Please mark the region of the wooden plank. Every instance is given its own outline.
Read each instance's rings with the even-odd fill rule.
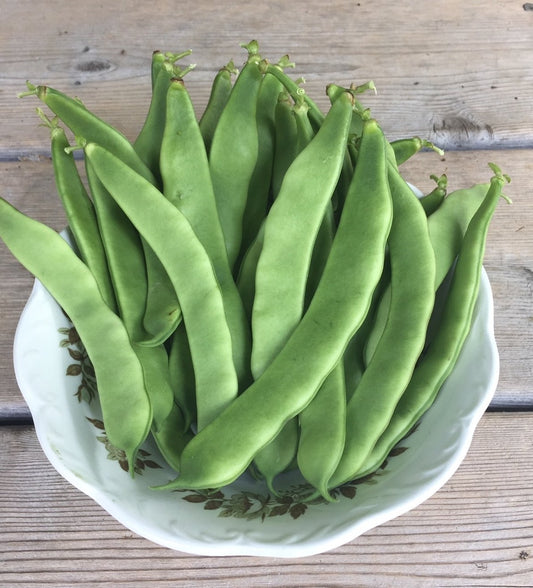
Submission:
[[[307,91],[326,109],[325,84],[332,82],[343,84],[362,83],[373,78],[380,93],[365,98],[391,137],[418,135],[435,140],[446,148],[475,148],[531,146],[533,142],[533,65],[529,56],[533,39],[532,12],[524,10],[520,2],[505,0],[495,3],[454,0],[425,3],[422,11],[416,2],[402,3],[337,0],[323,4],[297,0],[287,4],[265,2],[252,6],[243,0],[236,0],[229,9],[214,12],[210,3],[204,1],[180,3],[179,14],[136,0],[113,3],[88,3],[80,20],[77,6],[56,0],[47,1],[46,11],[35,10],[31,0],[5,0],[2,5],[0,60],[2,64],[0,102],[0,117],[4,125],[0,141],[0,159],[48,151],[47,133],[36,128],[35,100],[16,100],[16,94],[25,88],[25,79],[48,84],[80,97],[93,110],[133,139],[139,130],[148,105],[150,91],[149,64],[153,49],[176,51],[191,48],[198,69],[187,76],[198,112],[204,108],[214,72],[231,57],[240,65],[246,56],[238,44],[257,37],[265,57],[276,60],[287,51],[296,62],[295,77],[305,76]]]
[[[533,413],[511,414],[495,413],[485,415],[481,421],[466,459],[451,480],[429,500],[410,512],[365,534],[348,544],[321,555],[291,560],[242,557],[199,557],[159,547],[131,533],[89,499],[65,482],[45,460],[31,427],[0,427],[3,458],[0,464],[0,586],[79,586],[143,586],[153,581],[158,586],[277,587],[304,586],[403,586],[416,587],[533,586],[533,506],[530,489],[533,483],[533,472],[528,455],[533,419]]]
[[[404,165],[406,178],[423,190],[431,189],[430,173],[448,173],[451,189],[485,181],[491,176],[486,162],[494,160],[513,178],[506,191],[515,203],[509,207],[502,201],[493,220],[486,252],[485,263],[492,285],[495,304],[495,330],[501,358],[500,381],[492,407],[510,406],[522,407],[533,406],[533,299],[531,295],[533,263],[533,203],[529,197],[531,176],[533,171],[533,150],[503,150],[505,151],[448,152],[443,160],[433,152],[420,154]],[[18,319],[31,289],[33,279],[13,258],[2,243],[0,247],[0,273],[2,280],[0,291],[0,315],[2,322],[0,337],[0,380],[3,384],[0,390],[0,417],[23,413],[28,414],[14,377],[11,358],[13,337]],[[3,188],[3,195],[21,210],[58,230],[64,226],[65,218],[56,195],[50,161],[0,162],[0,184]]]

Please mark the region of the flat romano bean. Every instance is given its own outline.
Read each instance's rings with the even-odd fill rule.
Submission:
[[[368,309],[373,291],[382,272],[386,240],[390,229],[392,213],[391,198],[386,175],[383,136],[375,121],[368,121],[369,133],[376,139],[361,156],[375,162],[364,175],[356,169],[324,273],[309,307],[284,347],[258,379],[188,443],[181,456],[180,475],[158,489],[218,488],[232,482],[248,467],[256,453],[274,438],[288,420],[301,412],[309,403],[341,357],[349,340],[362,322]]]
[[[263,243],[264,233],[264,221],[254,240],[250,245],[242,260],[237,279],[237,286],[244,306],[248,321],[251,321],[253,307],[253,303],[255,295],[255,278],[258,260],[260,256]]]
[[[346,406],[346,389],[343,358],[342,358],[325,380],[315,396],[297,418],[300,429],[297,452],[297,465],[304,478],[316,488],[325,499],[331,499],[327,486],[328,481],[339,461],[344,447]],[[335,223],[332,203],[329,202],[314,245],[306,287],[306,297],[305,308],[309,306],[323,273],[333,242],[335,231]],[[307,114],[294,107],[298,123],[299,133],[311,140],[313,133]]]
[[[105,145],[108,150],[142,176],[155,185],[157,181],[150,170],[139,157],[132,145],[124,135],[90,111],[79,101],[47,86],[34,86],[28,82],[29,91],[20,95],[35,95],[49,107],[71,130],[81,143],[93,141]],[[149,335],[145,343],[149,345],[159,344],[169,336],[179,319],[179,304],[167,275],[153,252],[143,242],[143,249],[146,260],[148,286],[144,322]]]
[[[277,78],[295,101],[302,95],[302,89],[298,84],[298,82],[291,79],[284,71],[272,64],[268,63],[265,59],[261,64],[263,73],[271,75]],[[303,95],[305,100],[309,107],[309,116],[315,132],[320,128],[325,116],[316,103],[310,98],[308,94],[304,92]]]
[[[64,130],[58,125],[57,119],[49,120],[39,108],[41,119],[50,127],[51,137],[51,152],[56,186],[66,215],[70,232],[79,255],[94,275],[104,299],[112,310],[116,310],[116,302],[110,276],[105,252],[100,235],[94,206],[80,177],[77,166],[72,153],[68,150],[70,144]]]
[[[88,142],[104,142],[107,149],[154,184],[156,183],[154,176],[137,154],[129,140],[116,129],[101,119],[85,107],[78,99],[72,98],[53,88],[43,85],[35,86],[28,82],[28,91],[20,94],[20,96],[35,95],[52,110],[74,134]]]
[[[275,141],[273,165],[271,183],[271,197],[274,201],[280,192],[281,186],[287,170],[298,154],[298,136],[295,118],[293,114],[293,103],[286,92],[281,92],[278,97],[278,101],[275,108]]]
[[[395,159],[398,166],[404,163],[421,150],[426,148],[431,149],[440,155],[444,155],[444,151],[429,141],[416,137],[400,139],[391,142],[390,144],[394,152]]]
[[[294,106],[285,91],[277,102],[276,111],[276,160],[275,171],[279,176],[279,185],[276,190],[276,196],[287,169],[296,157],[311,141],[315,134],[313,130],[307,115],[308,105],[301,97]],[[255,456],[254,463],[255,469],[263,475],[270,490],[275,494],[274,483],[274,478],[296,461],[299,441],[299,422],[298,417],[292,417],[284,426],[278,435]],[[309,275],[311,279],[307,278],[306,294],[315,289],[316,285],[317,274],[322,271],[324,259],[322,250],[323,240],[328,237],[323,229],[324,221],[318,232],[310,265]],[[264,81],[268,80],[272,83],[280,83],[274,76],[265,76]],[[264,236],[264,222],[261,228],[261,248]],[[331,239],[326,249],[328,254],[331,243]],[[257,267],[257,261],[254,275],[254,287]]]
[[[200,129],[203,137],[207,152],[209,153],[214,132],[221,114],[226,104],[232,89],[232,76],[239,74],[232,60],[227,65],[221,68],[217,73],[213,81],[211,88],[211,92],[205,109],[199,121]]]
[[[456,190],[448,195],[437,210],[429,216],[427,223],[436,263],[435,280],[435,291],[439,288],[450,269],[459,251],[468,223],[479,206],[488,188],[487,184],[479,184],[466,189]],[[365,365],[369,362],[379,341],[386,323],[391,296],[390,285],[387,285],[384,290],[376,312],[376,316],[365,346]]]
[[[439,177],[432,175],[430,176],[437,184],[435,188],[427,194],[421,197],[420,200],[425,212],[428,217],[436,211],[445,199],[447,192],[447,176],[444,174]]]
[[[304,307],[307,308],[319,282],[329,254],[335,231],[335,221],[332,203],[328,201],[324,215],[313,249],[309,272],[307,280]],[[311,141],[314,137],[315,133],[308,116],[309,107],[306,101],[301,96],[293,108],[294,115],[296,123],[297,139],[297,145],[296,154],[300,153]]]
[[[147,287],[145,258],[138,232],[116,203],[95,173],[90,161],[86,161],[87,174],[93,195],[100,234],[108,262],[111,279],[116,295],[119,314],[131,339],[133,348],[142,366],[145,383],[152,407],[154,426],[156,430],[167,417],[172,407],[173,394],[169,383],[167,355],[162,345],[146,347],[137,343],[146,341],[149,336],[143,328]]]
[[[139,359],[143,372],[145,386],[152,408],[153,419],[152,432],[157,433],[168,419],[173,407],[174,396],[170,381],[167,351],[163,345],[149,347],[133,344],[133,348]]]
[[[327,377],[315,396],[299,415],[300,435],[297,453],[297,463],[301,473],[308,482],[315,487],[326,500],[333,501],[328,488],[328,483],[330,478],[334,473],[341,458],[345,443],[346,429],[346,392],[343,362],[339,362]]]
[[[87,177],[93,198],[100,235],[105,252],[117,303],[119,313],[132,340],[137,343],[146,340],[148,336],[143,325],[147,291],[146,264],[142,244],[137,231],[103,185],[95,173],[92,165],[85,159]]]
[[[67,314],[74,325],[84,345],[94,367],[106,433],[111,444],[125,452],[130,471],[133,475],[136,452],[149,433],[152,420],[152,410],[145,388],[142,368],[130,342],[129,336],[121,320],[108,306],[102,297],[96,281],[89,269],[64,240],[61,236],[50,228],[22,214],[6,201],[0,198],[0,236],[16,258],[41,282]],[[117,366],[122,370],[117,379]]]
[[[193,433],[188,428],[182,411],[178,405],[174,404],[169,415],[157,431],[153,431],[153,436],[160,451],[167,464],[169,465],[177,472],[179,471],[181,454],[185,445],[191,440]]]
[[[353,105],[351,94],[344,92],[335,100],[319,131],[292,163],[286,173],[279,194],[271,208],[265,222],[263,246],[257,267],[254,302],[252,316],[252,374],[257,378],[283,346],[302,316],[307,279],[314,243],[339,175],[346,146]],[[287,251],[291,252],[290,256],[285,255]],[[298,217],[298,223],[293,222]]]
[[[199,431],[216,417],[237,395],[238,383],[232,356],[231,336],[226,320],[222,296],[210,259],[185,216],[150,183],[101,146],[89,143],[85,148],[86,157],[94,169],[102,183],[159,257],[167,271],[178,296],[187,333],[195,374],[197,402],[197,424]],[[168,235],[173,235],[174,239],[168,239]]]
[[[280,90],[279,80],[272,76],[265,76],[262,83],[277,87],[278,91],[274,105],[273,122],[274,126],[272,167],[269,182],[269,195],[273,200],[278,196],[285,173],[297,154],[297,133],[296,124],[292,109],[294,105],[287,93]],[[288,421],[277,436],[256,455],[254,461],[254,470],[263,476],[270,490],[275,493],[273,483],[275,476],[283,471],[295,459],[298,441],[298,424],[296,418]],[[246,262],[243,267],[244,271],[239,273],[240,289],[246,288],[245,298],[250,301],[250,321],[252,321],[256,289],[257,265],[261,256],[264,240],[266,219],[264,217],[257,237],[246,256]]]
[[[196,405],[195,382],[194,367],[192,361],[189,345],[184,323],[180,322],[173,334],[171,338],[168,360],[168,365],[170,381],[175,399],[183,414],[186,428],[190,428],[191,424],[196,423],[197,414]]]
[[[163,182],[163,192],[166,197],[187,219],[211,261],[219,284],[231,337],[234,361],[240,384],[245,387],[250,381],[250,364],[251,334],[244,307],[232,274],[225,245],[224,237],[218,215],[213,186],[211,180],[207,154],[190,96],[182,80],[173,78],[167,92],[167,112],[165,129],[162,142],[160,163]]]
[[[426,332],[434,304],[435,260],[428,232],[426,216],[416,197],[394,166],[388,161],[388,173],[393,205],[393,219],[388,241],[388,247],[391,270],[391,296],[389,313],[384,331],[375,351],[347,405],[345,449],[339,464],[329,483],[331,489],[351,480],[389,422],[399,398],[407,386],[417,361],[424,347]],[[361,165],[362,144],[356,168]]]
[[[240,260],[254,239],[267,213],[271,188],[271,180],[273,169],[275,145],[275,111],[279,95],[283,88],[278,79],[271,76],[263,76],[257,99],[256,120],[258,135],[258,150],[256,164],[249,183],[247,199],[243,217],[243,233],[238,265],[240,267]],[[291,65],[285,56],[276,66],[282,69]]]
[[[357,477],[365,476],[373,472],[383,463],[390,451],[414,426],[425,412],[430,408],[443,384],[455,365],[471,327],[473,313],[479,290],[480,279],[488,228],[501,194],[502,186],[507,178],[501,174],[498,168],[492,167],[496,174],[491,181],[490,186],[482,203],[469,222],[453,273],[452,281],[444,306],[439,329],[415,370],[410,382],[402,396],[387,427],[357,473]]]
[[[166,113],[166,96],[171,79],[178,76],[183,77],[185,73],[195,66],[191,66],[183,70],[175,66],[176,61],[191,54],[191,49],[178,54],[163,54],[155,52],[152,58],[152,65],[153,83],[151,100],[144,124],[133,144],[135,151],[151,171],[160,186],[161,180],[159,166],[160,149],[165,125]]]
[[[297,453],[299,434],[299,427],[297,417],[293,417],[287,421],[273,440],[262,448],[255,456],[253,464],[254,469],[264,478],[267,486],[271,493],[276,496],[277,492],[274,486],[274,480],[276,476],[289,468],[294,462]]]
[[[219,217],[224,235],[230,266],[233,269],[241,248],[243,219],[248,193],[248,188],[256,163],[258,151],[258,136],[256,123],[256,114],[257,98],[262,78],[258,63],[261,59],[257,53],[257,44],[253,41],[246,46],[249,53],[248,60],[238,75],[227,102],[219,118],[213,137],[209,154],[210,169]]]

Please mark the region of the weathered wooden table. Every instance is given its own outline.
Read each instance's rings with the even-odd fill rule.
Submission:
[[[1,245],[0,250],[0,586],[139,586],[483,586],[533,586],[533,468],[531,464],[533,438],[533,7],[518,0],[425,2],[345,1],[242,2],[216,6],[200,0],[177,3],[125,0],[114,3],[8,0],[1,2],[0,35],[0,194],[25,212],[59,230],[66,223],[54,187],[47,130],[38,127],[33,103],[15,98],[28,78],[80,96],[89,107],[134,139],[150,98],[149,67],[151,51],[193,49],[197,67],[190,82],[196,105],[205,104],[213,74],[227,55],[240,59],[239,43],[257,37],[263,54],[274,57],[289,53],[310,94],[324,97],[325,84],[375,81],[379,94],[365,98],[390,139],[419,134],[446,149],[444,158],[425,152],[406,164],[407,178],[424,190],[431,185],[427,170],[449,174],[451,189],[487,179],[487,161],[496,161],[513,180],[506,190],[514,205],[499,205],[490,232],[485,261],[494,293],[496,336],[501,357],[501,374],[495,397],[476,431],[470,451],[460,469],[440,491],[418,508],[326,554],[294,560],[197,557],[164,549],[132,534],[83,494],[71,487],[47,462],[37,442],[30,415],[16,384],[12,363],[12,346],[15,327],[34,280]]]

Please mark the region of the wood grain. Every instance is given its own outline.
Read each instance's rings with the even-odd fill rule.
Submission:
[[[379,95],[364,97],[391,137],[417,135],[432,139],[447,148],[531,147],[533,143],[533,65],[529,56],[533,40],[532,12],[524,10],[520,1],[504,0],[488,5],[480,0],[465,3],[460,0],[425,2],[423,11],[416,2],[401,2],[336,0],[324,3],[295,0],[290,3],[270,2],[254,3],[237,0],[221,11],[212,11],[209,3],[185,0],[178,6],[165,0],[156,4],[130,0],[114,3],[86,3],[82,19],[76,6],[59,0],[48,0],[45,10],[35,10],[32,0],[3,1],[0,25],[0,63],[0,118],[3,130],[0,139],[0,159],[48,152],[47,133],[38,127],[33,109],[36,99],[16,100],[16,94],[25,89],[25,81],[48,84],[79,97],[93,110],[133,139],[139,131],[148,105],[150,92],[149,75],[150,56],[154,49],[177,51],[192,48],[196,70],[188,76],[197,110],[203,110],[215,71],[233,57],[238,65],[244,61],[245,53],[238,44],[257,37],[264,56],[275,61],[287,52],[296,63],[294,77],[305,76],[307,91],[326,109],[325,84],[332,82],[342,84],[361,83],[374,79]]]
[[[222,557],[199,557],[159,547],[135,535],[123,527],[91,500],[64,481],[46,461],[31,427],[1,427],[0,434],[3,454],[0,469],[0,586],[142,586],[152,582],[154,586],[279,587],[362,587],[387,586],[418,587],[533,586],[533,500],[530,494],[533,476],[529,461],[533,415],[496,413],[482,418],[465,461],[447,484],[429,500],[410,512],[365,534],[348,544],[321,555],[288,560],[272,558]]]

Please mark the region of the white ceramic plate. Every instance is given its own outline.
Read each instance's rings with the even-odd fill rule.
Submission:
[[[248,555],[282,557],[302,557],[326,551],[350,541],[368,530],[412,509],[435,493],[454,473],[468,450],[474,430],[495,392],[499,370],[498,354],[493,334],[493,303],[489,281],[484,270],[471,332],[456,366],[429,412],[425,415],[416,431],[400,444],[404,450],[389,459],[387,466],[368,482],[345,487],[337,502],[304,504],[301,499],[303,489],[296,480],[286,479],[283,494],[278,498],[270,497],[263,487],[245,477],[220,492],[155,492],[150,486],[163,483],[176,476],[171,471],[156,465],[164,463],[154,446],[148,443],[141,458],[139,474],[133,479],[121,468],[112,449],[105,444],[105,432],[98,428],[100,416],[96,402],[79,401],[75,395],[81,382],[79,357],[75,344],[68,344],[68,321],[43,286],[37,281],[19,322],[14,345],[14,363],[18,383],[33,416],[38,439],[49,461],[64,478],[91,497],[128,529],[158,544],[185,552],[203,555]]]

